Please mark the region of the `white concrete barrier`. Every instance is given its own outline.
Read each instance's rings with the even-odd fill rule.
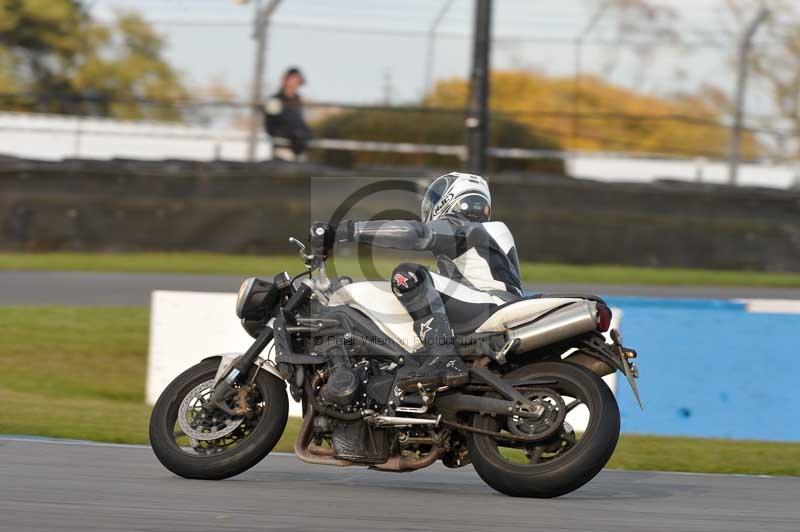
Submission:
[[[205,161],[218,159],[227,160],[247,160],[247,132],[242,130],[180,125],[172,123],[120,120],[61,115],[0,112],[0,154],[37,159],[56,160],[73,157],[81,157],[93,159],[107,159],[116,157],[158,160],[170,158]],[[272,158],[271,141],[259,132],[260,138],[257,148],[258,160]]]
[[[172,380],[185,370],[210,356],[223,353],[244,353],[254,340],[243,330],[235,313],[236,294],[180,291],[154,291],[151,298],[151,317],[149,354],[146,387],[146,402],[153,405],[160,394]],[[583,407],[579,407],[569,414],[568,420],[578,431],[584,428],[588,420],[588,411]],[[290,399],[290,415],[301,417],[301,405]],[[616,373],[603,378],[612,390],[616,391]],[[621,311],[615,308],[611,327],[620,327]]]
[[[745,304],[747,312],[754,313],[781,314],[800,314],[800,300],[782,299],[739,299],[734,301]]]
[[[146,385],[146,402],[153,405],[161,393],[172,380],[185,370],[210,356],[225,353],[243,353],[254,341],[243,329],[235,313],[236,294],[180,291],[154,291],[151,298],[151,315],[149,355]],[[290,416],[301,416],[301,405],[290,399]]]

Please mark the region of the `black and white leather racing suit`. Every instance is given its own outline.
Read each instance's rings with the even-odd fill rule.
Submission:
[[[336,240],[340,242],[353,242],[383,248],[432,252],[437,259],[438,272],[432,272],[422,265],[407,263],[399,264],[392,273],[391,286],[394,293],[407,310],[414,321],[414,330],[432,358],[424,364],[436,367],[448,365],[463,372],[463,363],[457,353],[451,319],[461,323],[493,307],[522,297],[518,258],[512,234],[503,222],[474,222],[457,215],[446,215],[438,219],[425,223],[417,221],[343,221],[336,227]]]

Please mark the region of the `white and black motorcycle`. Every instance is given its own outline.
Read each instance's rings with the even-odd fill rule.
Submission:
[[[359,282],[327,276],[321,252],[308,253],[300,242],[291,238],[299,247],[308,271],[292,279],[285,271],[270,281],[248,278],[239,289],[236,312],[244,328],[256,340],[244,354],[209,357],[178,376],[163,392],[152,411],[149,440],[159,461],[174,474],[193,479],[222,479],[242,473],[262,460],[275,446],[285,430],[288,413],[287,385],[293,400],[302,402],[303,420],[294,445],[295,454],[306,463],[341,466],[364,466],[383,471],[413,471],[440,461],[451,469],[471,464],[486,483],[503,494],[527,497],[554,497],[573,491],[592,479],[609,461],[619,437],[620,419],[616,399],[601,377],[622,370],[637,397],[635,351],[622,346],[618,332],[611,330],[609,343],[603,335],[610,327],[611,311],[601,298],[587,295],[539,295],[504,304],[464,323],[453,323],[459,351],[469,367],[469,382],[457,388],[398,387],[399,379],[420,364],[425,353],[412,328],[412,320],[385,282]]]

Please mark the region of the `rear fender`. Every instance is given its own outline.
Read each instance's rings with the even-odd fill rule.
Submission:
[[[579,343],[578,350],[564,358],[564,361],[585,367],[601,377],[619,370],[624,374],[640,407],[643,408],[636,380],[639,376],[637,368],[630,359],[637,358],[636,350],[624,347],[621,342],[621,336],[618,330],[612,329],[610,333],[613,344],[606,343],[605,338],[597,332],[582,339]]]
[[[613,362],[603,355],[597,352],[576,351],[576,352],[568,356],[565,360],[570,363],[581,366],[591,371],[602,378],[615,372],[619,368],[612,366]]]
[[[606,343],[605,338],[598,334],[593,334],[581,340],[577,346],[578,350],[567,356],[564,361],[584,367],[601,377],[611,374],[618,370],[625,372],[619,355],[614,345]]]

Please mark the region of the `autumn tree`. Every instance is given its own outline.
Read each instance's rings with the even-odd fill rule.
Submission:
[[[0,0],[0,109],[94,115],[134,119],[176,120],[182,116],[175,102],[188,96],[179,74],[164,58],[165,40],[143,19],[133,12],[120,12],[113,22],[106,24],[94,21],[81,2],[74,0]],[[145,100],[164,102],[157,105],[149,104]]]
[[[313,123],[314,132],[322,138],[334,139],[359,140],[377,142],[430,144],[457,146],[464,142],[463,116],[458,112],[395,108],[383,110],[375,109],[356,109],[330,114]],[[311,150],[311,159],[327,164],[349,168],[364,166],[423,166],[428,168],[455,169],[463,167],[463,159],[454,154],[448,155],[427,153],[394,153],[363,150],[344,151],[330,150],[319,151]],[[562,148],[550,138],[537,134],[524,124],[504,116],[494,115],[490,123],[490,145],[495,146],[551,151],[558,151]],[[552,175],[563,175],[565,171],[563,160],[559,158],[523,159],[490,157],[488,169],[492,172],[513,171],[536,172]]]
[[[581,81],[581,129],[576,135],[572,121],[574,105],[573,79],[569,77],[551,77],[533,71],[493,71],[491,80],[492,86],[490,104],[492,111],[504,113],[525,124],[539,135],[546,135],[570,149],[637,152],[710,157],[724,155],[727,144],[727,130],[718,124],[719,117],[702,97],[685,95],[667,99],[647,95],[588,76]],[[427,105],[440,106],[463,107],[467,101],[468,83],[463,79],[450,79],[438,83],[426,100]],[[752,135],[745,135],[743,148],[746,156],[753,157],[758,153],[758,145]]]
[[[750,78],[745,117],[745,122],[751,131],[757,131],[761,152],[775,158],[793,160],[800,157],[800,7],[796,0],[718,0],[716,23],[705,27],[697,27],[678,13],[667,0],[585,0],[595,5],[607,3],[616,24],[616,36],[621,40],[633,34],[648,35],[646,42],[654,49],[659,46],[665,46],[673,53],[691,54],[696,48],[694,42],[710,44],[719,50],[719,60],[729,66],[731,77],[729,82],[712,84],[705,82],[701,88],[704,104],[724,121],[730,122],[733,112],[734,75],[740,63],[740,41],[745,30],[763,6],[771,13],[759,27],[746,60],[750,67]],[[681,28],[680,32],[654,31],[659,19],[665,28]],[[760,105],[756,106],[755,94],[761,96]]]

